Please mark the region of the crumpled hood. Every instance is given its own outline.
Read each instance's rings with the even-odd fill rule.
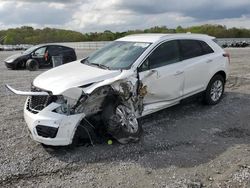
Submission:
[[[64,65],[59,66],[43,73],[34,79],[33,84],[34,86],[45,90],[50,91],[55,95],[59,95],[66,90],[71,88],[73,87],[77,87],[92,83],[98,82],[102,81],[106,79],[112,78],[119,75],[122,72],[118,70],[107,70],[96,67],[83,64],[79,61],[75,61]]]
[[[15,54],[11,56],[4,60],[6,62],[12,62],[19,58],[21,58],[27,56],[21,53],[17,53],[19,54]]]

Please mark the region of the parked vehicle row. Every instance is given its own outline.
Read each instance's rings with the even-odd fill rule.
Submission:
[[[82,140],[88,138],[92,141],[92,136],[100,130],[105,130],[105,134],[110,135],[122,144],[139,140],[142,132],[142,126],[139,118],[177,104],[183,99],[197,94],[201,94],[205,103],[211,105],[219,103],[223,96],[225,83],[228,77],[229,55],[218,45],[214,41],[214,37],[196,34],[140,34],[127,36],[110,43],[89,56],[83,59],[51,69],[36,77],[32,83],[31,91],[19,91],[6,84],[8,89],[17,94],[28,96],[24,108],[24,117],[33,139],[46,145],[76,145]]]
[[[76,54],[74,49],[65,46],[50,44],[45,44],[43,45],[39,45],[33,46],[25,51],[11,56],[9,57],[4,61],[7,68],[11,69],[15,69],[26,68],[32,71],[36,70],[40,67],[51,67],[53,63],[52,61],[52,57],[55,56],[62,56],[62,64],[68,63],[76,60]]]
[[[0,51],[11,51],[22,50],[26,50],[32,46],[33,45],[24,44],[20,44],[22,45],[0,45]]]
[[[225,43],[221,46],[224,48],[231,47],[236,48],[240,48],[241,47],[242,48],[250,46],[250,44],[249,43],[245,41],[240,41],[242,42],[235,42],[229,43]]]

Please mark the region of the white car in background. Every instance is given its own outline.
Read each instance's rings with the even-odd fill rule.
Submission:
[[[43,73],[33,80],[31,92],[18,91],[6,85],[12,92],[22,95],[28,95],[24,108],[24,117],[34,140],[47,145],[66,145],[75,144],[85,137],[92,137],[92,133],[101,128],[121,143],[127,143],[131,141],[136,141],[141,137],[142,127],[138,118],[177,104],[183,99],[201,92],[206,103],[212,105],[216,104],[221,100],[224,90],[224,86],[228,75],[229,55],[219,46],[214,41],[214,37],[198,34],[139,34],[124,37],[110,43],[86,58],[69,64],[63,65]]]

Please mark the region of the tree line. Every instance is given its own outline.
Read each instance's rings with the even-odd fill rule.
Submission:
[[[102,32],[98,32],[82,33],[74,31],[69,30],[57,29],[53,28],[35,29],[28,26],[24,26],[19,28],[15,28],[4,30],[0,30],[0,44],[37,44],[42,43],[65,42],[70,42],[93,41],[110,41],[130,34],[143,33],[186,33],[186,32],[207,34],[219,38],[250,38],[250,29],[240,28],[227,28],[226,26],[218,25],[211,25],[207,24],[205,25],[188,27],[184,28],[180,26],[174,29],[168,28],[165,26],[156,26],[148,29],[140,30],[130,30],[123,32],[113,32],[109,30]]]

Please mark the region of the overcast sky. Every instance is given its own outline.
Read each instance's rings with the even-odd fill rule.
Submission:
[[[116,31],[123,31],[131,29],[143,29],[158,25],[159,26],[166,26],[172,28],[176,27],[180,25],[184,27],[193,25],[197,25],[206,23],[226,25],[228,27],[241,27],[250,28],[250,0],[0,0],[0,29],[4,29],[12,27],[18,27],[24,25],[32,26],[36,28],[51,27],[70,29],[84,32],[109,30]]]

